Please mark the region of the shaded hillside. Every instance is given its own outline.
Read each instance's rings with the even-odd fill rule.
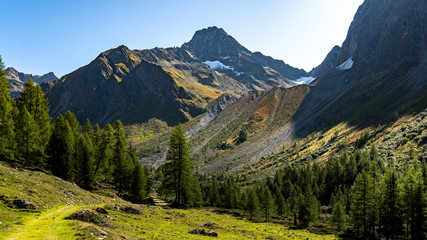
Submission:
[[[426,14],[427,16],[427,6],[424,1],[410,1],[404,0],[380,2],[372,0],[366,0],[360,7],[351,25],[346,39],[339,54],[338,66],[350,58],[355,62],[350,69],[342,71],[335,69],[320,77],[299,111],[295,118],[296,126],[300,137],[313,130],[317,131],[323,128],[332,126],[341,122],[348,122],[353,125],[362,125],[384,123],[392,119],[395,114],[416,113],[427,107],[426,95],[427,87],[426,66],[427,40],[425,36],[427,29]]]

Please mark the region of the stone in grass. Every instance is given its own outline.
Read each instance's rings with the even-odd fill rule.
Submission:
[[[270,240],[274,240],[276,239],[270,236],[268,237],[264,238]]]
[[[205,229],[197,229],[199,228],[192,230],[187,233],[193,234],[207,236],[214,237],[218,237],[218,233],[215,232],[210,230],[208,231],[203,230]]]
[[[14,208],[23,209],[36,209],[38,208],[33,202],[25,200],[21,200],[17,199],[12,202]]]
[[[97,212],[103,214],[108,214],[108,211],[106,209],[99,207],[98,207],[94,210]]]
[[[108,234],[108,233],[100,229],[96,228],[97,231],[103,236],[107,236]]]
[[[120,211],[131,214],[138,214],[138,215],[142,214],[142,211],[138,209],[128,206],[127,206],[120,208]]]
[[[213,229],[217,228],[217,224],[209,222],[203,225],[204,228]]]
[[[100,216],[93,212],[89,210],[84,210],[73,213],[69,216],[65,217],[65,219],[72,220],[78,220],[86,222],[90,222],[94,223],[98,225],[102,224],[103,222],[100,217]]]

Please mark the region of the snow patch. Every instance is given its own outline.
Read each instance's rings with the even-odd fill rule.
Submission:
[[[234,68],[223,64],[223,63],[217,60],[215,61],[206,61],[202,63],[209,65],[211,68],[216,70],[219,69],[231,70],[237,76],[239,76],[244,73],[243,72],[239,72],[234,70]]]
[[[298,84],[305,84],[307,85],[314,81],[316,78],[309,76],[311,77],[302,77],[298,79],[294,80],[293,81]]]
[[[353,59],[352,58],[351,56],[350,58],[343,63],[339,66],[338,65],[337,69],[342,71],[351,69],[354,63]]]

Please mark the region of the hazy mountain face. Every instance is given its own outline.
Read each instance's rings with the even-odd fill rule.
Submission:
[[[28,74],[17,71],[15,68],[10,67],[6,69],[7,75],[6,77],[9,79],[11,90],[11,94],[13,97],[17,96],[22,89],[25,83],[27,83],[30,78],[36,83],[39,84],[50,81],[56,80],[58,79],[54,74],[53,72],[50,72],[41,76],[39,75]]]

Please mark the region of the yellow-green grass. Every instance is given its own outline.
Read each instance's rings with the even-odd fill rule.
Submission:
[[[74,221],[67,220],[63,219],[69,215],[82,208],[77,206],[61,206],[49,210],[40,214],[32,214],[32,218],[27,220],[22,223],[22,226],[13,229],[13,228],[4,232],[4,236],[0,233],[0,237],[5,237],[3,238],[9,240],[16,239],[76,239],[76,235],[79,231],[79,226],[78,222]]]
[[[258,223],[224,214],[216,214],[213,209],[164,209],[158,206],[140,205],[135,205],[117,198],[102,196],[83,190],[73,184],[42,172],[33,171],[13,168],[0,161],[0,239],[98,239],[103,237],[99,229],[109,234],[103,239],[120,239],[124,237],[128,239],[211,239],[207,237],[187,233],[196,228],[208,229],[202,226],[207,223],[214,223],[214,231],[219,234],[219,239],[264,239],[270,236],[276,239],[337,239],[331,235],[317,235],[305,230],[293,230],[276,223]],[[101,217],[101,221],[110,223],[115,228],[110,228],[100,225],[73,220],[67,220],[63,218],[83,209],[93,210],[100,205],[109,211],[108,216],[98,213]],[[35,212],[25,212],[10,207],[14,199],[18,199],[30,201],[37,205],[39,213]],[[125,213],[116,209],[114,205],[125,206],[132,206],[141,210],[143,214],[139,215]]]

